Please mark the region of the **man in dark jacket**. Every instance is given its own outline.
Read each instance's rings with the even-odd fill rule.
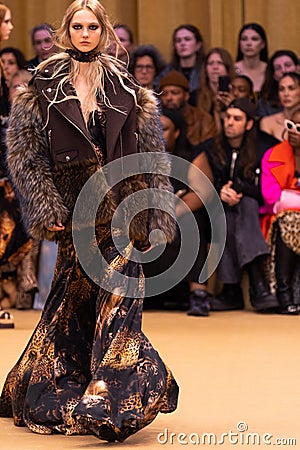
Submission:
[[[223,290],[211,303],[211,310],[223,310],[244,309],[243,293],[240,284],[244,268],[248,272],[250,288],[250,300],[253,307],[258,311],[272,311],[278,307],[278,301],[270,292],[265,273],[264,267],[269,255],[269,249],[262,234],[259,221],[259,206],[262,201],[260,186],[260,160],[265,150],[274,144],[273,138],[265,134],[258,135],[255,125],[255,106],[247,99],[243,98],[234,100],[226,109],[221,132],[212,139],[203,144],[213,171],[215,186],[223,203],[227,222],[227,234],[225,248],[217,270],[218,279],[223,283]]]

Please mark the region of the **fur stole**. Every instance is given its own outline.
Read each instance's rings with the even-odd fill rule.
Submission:
[[[155,208],[150,208],[148,219],[148,232],[155,230],[160,230],[164,232],[167,242],[171,243],[174,239],[176,227],[176,222],[172,216],[175,216],[175,209],[174,196],[165,194],[173,194],[173,188],[169,179],[171,168],[171,163],[168,155],[165,151],[165,146],[161,126],[157,99],[153,93],[149,90],[141,88],[137,93],[137,102],[139,106],[137,113],[138,145],[139,153],[145,153],[145,164],[142,171],[145,173],[144,180],[147,188],[153,189],[153,204],[155,204]],[[153,235],[151,241],[154,244],[162,243],[158,233]],[[147,158],[146,152],[156,152],[155,157]],[[154,190],[157,190],[158,194],[156,195]]]
[[[46,134],[43,130],[42,120],[37,99],[32,89],[24,87],[15,101],[12,108],[7,135],[7,163],[9,172],[17,194],[19,198],[24,222],[31,236],[39,240],[45,239],[56,240],[55,233],[47,231],[44,225],[55,220],[66,222],[68,211],[54,184],[48,154],[48,144]]]

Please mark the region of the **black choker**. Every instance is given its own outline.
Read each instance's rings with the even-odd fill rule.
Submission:
[[[82,62],[91,62],[96,60],[101,54],[101,52],[99,51],[92,50],[88,52],[82,52],[78,50],[71,49],[67,49],[66,52],[67,53],[74,59],[77,61]]]

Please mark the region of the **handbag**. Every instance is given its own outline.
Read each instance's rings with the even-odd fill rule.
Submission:
[[[273,210],[274,214],[277,214],[283,211],[288,210],[300,210],[300,191],[291,189],[284,189],[281,193],[280,199],[274,204]]]

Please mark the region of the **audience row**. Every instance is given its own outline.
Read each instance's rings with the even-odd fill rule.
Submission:
[[[214,47],[205,52],[201,32],[192,24],[184,24],[177,27],[172,34],[172,52],[170,63],[166,62],[159,50],[151,44],[135,46],[132,32],[126,24],[116,24],[115,29],[117,39],[108,50],[112,57],[118,57],[141,86],[154,91],[161,106],[161,123],[165,138],[167,151],[189,162],[191,168],[182,176],[186,180],[178,184],[175,166],[172,179],[175,194],[182,200],[176,206],[177,222],[189,233],[189,214],[195,218],[201,239],[196,259],[184,279],[189,291],[186,308],[189,315],[208,316],[211,311],[242,309],[245,303],[241,286],[242,274],[246,272],[249,278],[251,304],[256,311],[298,314],[300,310],[298,292],[293,283],[299,283],[299,247],[294,238],[295,230],[291,224],[299,221],[299,163],[300,81],[298,56],[292,50],[278,49],[269,59],[267,37],[262,25],[250,23],[243,26],[239,33],[236,59],[224,48]],[[44,22],[32,30],[32,44],[37,56],[27,62],[21,50],[5,46],[0,52],[2,70],[1,121],[1,211],[0,260],[1,273],[0,304],[25,309],[33,307],[34,295],[38,288],[38,259],[43,260],[41,253],[42,244],[31,239],[23,226],[17,200],[14,195],[5,168],[5,128],[10,108],[19,86],[28,83],[35,68],[57,50],[53,40],[54,29]],[[218,280],[222,285],[221,292],[209,293],[207,287],[207,281],[199,280],[211,243],[210,224],[204,201],[198,197],[205,189],[193,170],[196,166],[213,184],[224,208],[227,227],[225,245],[216,271]],[[176,258],[181,244],[179,230],[177,238],[154,264],[145,264],[144,271],[148,277],[169,267]],[[145,306],[158,305],[157,299],[146,299]],[[12,281],[15,276],[15,288],[8,287],[7,280]],[[48,258],[52,267],[56,248]],[[293,191],[289,196],[288,208],[285,199],[287,191]],[[280,163],[285,169],[274,170]]]

